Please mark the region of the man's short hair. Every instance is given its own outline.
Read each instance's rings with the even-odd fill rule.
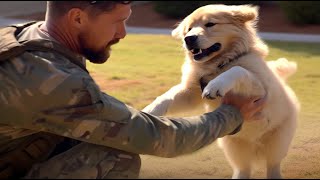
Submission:
[[[108,12],[112,11],[117,4],[129,4],[132,2],[130,1],[48,1],[47,8],[51,16],[56,17],[60,17],[66,14],[70,9],[74,8],[78,8],[83,10],[87,8],[89,12],[92,17],[96,16],[104,12]]]

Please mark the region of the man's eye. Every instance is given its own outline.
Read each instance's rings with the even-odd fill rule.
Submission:
[[[208,23],[207,24],[206,22],[205,27],[211,27],[217,24],[210,22]]]

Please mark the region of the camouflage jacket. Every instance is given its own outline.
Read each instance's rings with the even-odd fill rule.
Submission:
[[[15,37],[17,33],[16,27],[8,27],[0,30],[0,112],[1,116],[0,123],[0,145],[21,137],[42,131],[51,133],[87,142],[111,147],[139,154],[146,154],[165,157],[170,157],[193,152],[223,136],[239,131],[243,120],[239,111],[234,107],[227,105],[220,106],[216,111],[198,116],[181,118],[167,117],[157,117],[138,110],[101,91],[98,86],[86,70],[84,65],[79,62],[84,62],[85,58],[70,51],[58,43],[43,39],[30,40],[29,42],[18,42]],[[33,44],[33,48],[21,50],[16,47],[21,47],[23,43]],[[16,48],[14,55],[7,53]],[[30,25],[28,23],[25,27],[19,26],[20,30]]]

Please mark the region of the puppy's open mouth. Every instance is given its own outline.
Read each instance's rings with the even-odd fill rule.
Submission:
[[[214,52],[216,52],[220,50],[221,46],[221,44],[220,43],[216,43],[214,44],[208,48],[206,49],[201,49],[195,48],[190,50],[190,51],[194,56],[194,60],[196,60],[197,61],[202,59],[202,58],[207,56]]]

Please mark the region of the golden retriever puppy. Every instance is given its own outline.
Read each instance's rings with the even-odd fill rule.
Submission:
[[[227,159],[233,170],[233,178],[250,178],[251,172],[257,162],[263,162],[266,167],[266,178],[281,178],[281,162],[287,153],[295,132],[297,116],[300,108],[299,102],[294,92],[286,83],[286,79],[296,71],[297,67],[295,62],[290,62],[283,58],[273,61],[264,61],[268,53],[268,46],[257,36],[255,27],[258,15],[258,7],[250,5],[207,5],[197,9],[183,20],[172,32],[172,36],[182,40],[185,53],[185,61],[182,67],[182,75],[181,82],[159,97],[149,105],[142,110],[156,115],[164,115],[191,111],[198,106],[203,106],[206,112],[214,110],[221,102],[221,98],[229,91],[249,96],[263,96],[267,93],[267,101],[264,110],[252,121],[245,121],[240,132],[218,139],[218,145],[222,148]]]

